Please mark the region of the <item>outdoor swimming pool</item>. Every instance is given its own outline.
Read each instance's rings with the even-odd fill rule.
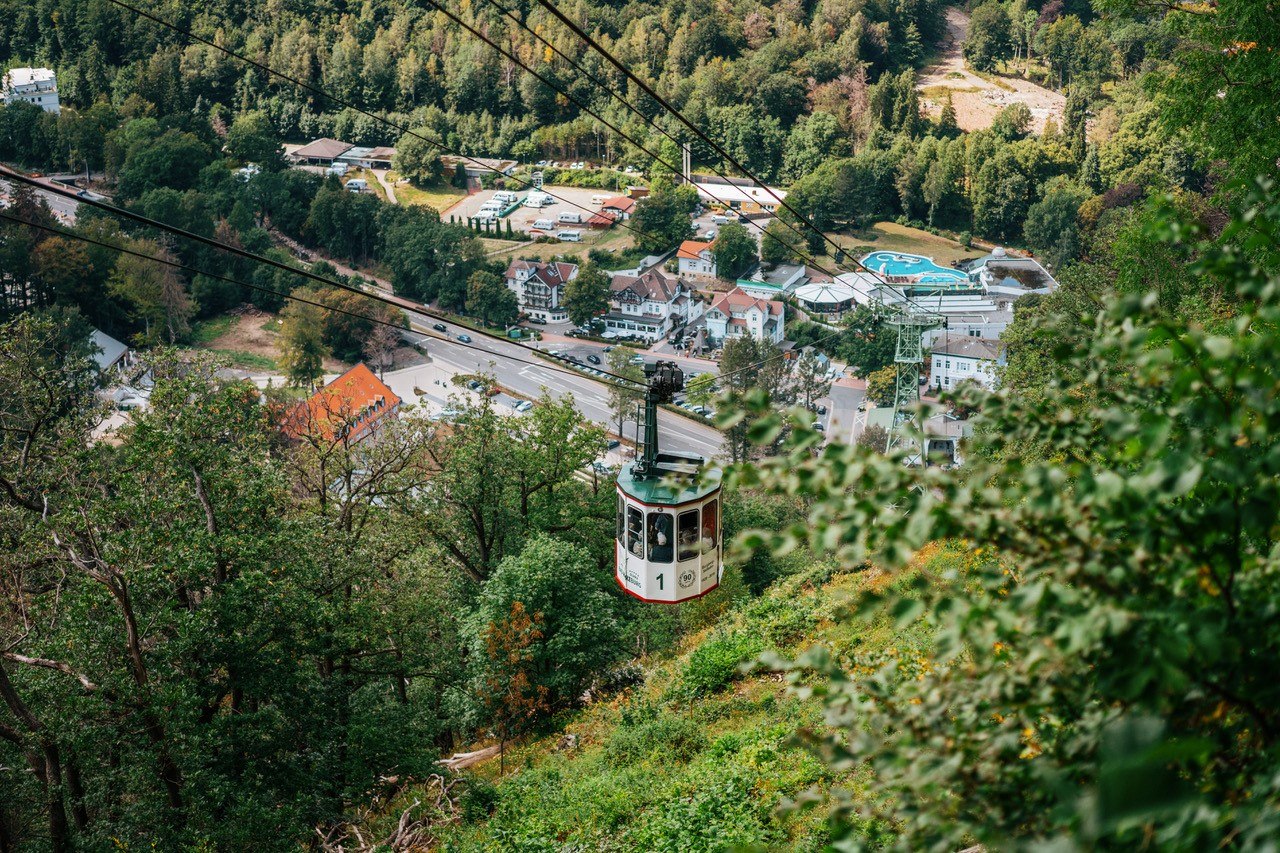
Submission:
[[[965,273],[955,269],[940,266],[927,257],[906,253],[886,251],[877,251],[869,254],[862,259],[862,265],[872,270],[888,276],[912,277],[921,283],[939,284],[944,283],[968,284],[968,277]]]

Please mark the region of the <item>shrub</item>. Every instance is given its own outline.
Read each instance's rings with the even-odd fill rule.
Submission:
[[[634,763],[652,759],[661,759],[665,761],[687,762],[705,748],[705,737],[701,728],[686,718],[666,712],[657,711],[649,705],[646,718],[629,723],[625,722],[619,726],[605,747],[605,753],[613,763]]]
[[[740,665],[758,655],[763,649],[763,641],[759,634],[736,633],[713,636],[692,653],[680,679],[679,693],[687,698],[709,695],[722,689],[741,676]]]

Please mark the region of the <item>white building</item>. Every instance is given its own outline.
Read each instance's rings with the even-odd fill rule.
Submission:
[[[722,345],[725,340],[732,337],[749,336],[756,340],[781,344],[784,339],[784,322],[785,308],[783,302],[759,298],[738,288],[717,296],[706,313],[706,326],[707,338],[716,345]]]
[[[677,252],[678,269],[679,275],[699,279],[715,279],[717,275],[717,268],[713,250],[713,244],[690,240],[682,242]]]
[[[973,380],[988,388],[994,388],[997,382],[996,368],[1004,365],[1006,361],[1005,347],[998,340],[962,335],[948,335],[937,338],[933,344],[931,354],[930,387],[944,391],[952,389],[962,381]]]
[[[578,275],[579,269],[577,265],[563,262],[546,262],[515,260],[509,266],[505,274],[507,287],[515,293],[520,310],[531,317],[549,322],[560,322],[568,319],[564,303],[565,286]]]
[[[747,179],[732,179],[733,183],[721,182],[725,179],[705,179],[695,175],[693,183],[703,204],[722,206],[746,215],[755,214],[774,214],[781,200],[785,200],[788,191],[771,187],[762,187]]]
[[[3,79],[3,98],[6,105],[24,101],[40,106],[43,110],[56,114],[60,112],[60,106],[54,70],[42,68],[14,68],[7,72]]]
[[[702,304],[685,282],[669,275],[655,267],[635,276],[622,274],[615,275],[611,282],[611,311],[604,317],[606,332],[619,336],[637,336],[649,341],[656,341],[702,316]]]

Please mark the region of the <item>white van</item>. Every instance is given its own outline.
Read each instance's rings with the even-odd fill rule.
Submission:
[[[350,180],[345,183],[344,187],[348,192],[359,193],[367,191],[368,189],[367,181],[364,179],[355,178]]]
[[[540,208],[552,204],[554,200],[548,194],[540,192],[531,192],[526,198],[523,206],[535,208]]]
[[[602,195],[593,195],[591,198],[591,205],[602,205],[609,197]]]
[[[557,218],[559,223],[566,224],[578,224],[582,222],[582,218],[580,213],[573,211],[560,213]]]
[[[729,223],[729,217],[719,214],[712,216],[712,220],[713,224],[719,225],[723,225]]]
[[[556,238],[564,242],[580,242],[582,237],[582,231],[574,229],[570,229],[568,230],[563,230],[556,233]]]
[[[328,167],[327,172],[329,175],[336,176],[344,176],[348,171],[348,164],[339,162],[332,162]]]
[[[494,200],[490,200],[483,203],[480,208],[480,211],[492,211],[499,212],[504,206],[499,202]]]
[[[500,191],[495,193],[492,200],[505,205],[514,202],[517,198],[516,193],[508,191]]]
[[[549,231],[554,229],[555,225],[553,221],[549,219],[538,219],[533,223],[532,228],[536,230]]]

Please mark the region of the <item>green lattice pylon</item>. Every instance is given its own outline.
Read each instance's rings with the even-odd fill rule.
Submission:
[[[923,362],[923,334],[930,329],[943,325],[946,321],[940,315],[923,313],[915,314],[905,312],[885,318],[886,325],[897,329],[897,341],[895,353],[896,379],[892,418],[886,445],[886,452],[904,445],[909,441],[920,441],[918,461],[924,459],[923,434],[923,424],[915,424],[915,437],[911,436],[912,417],[918,414],[920,369]]]

